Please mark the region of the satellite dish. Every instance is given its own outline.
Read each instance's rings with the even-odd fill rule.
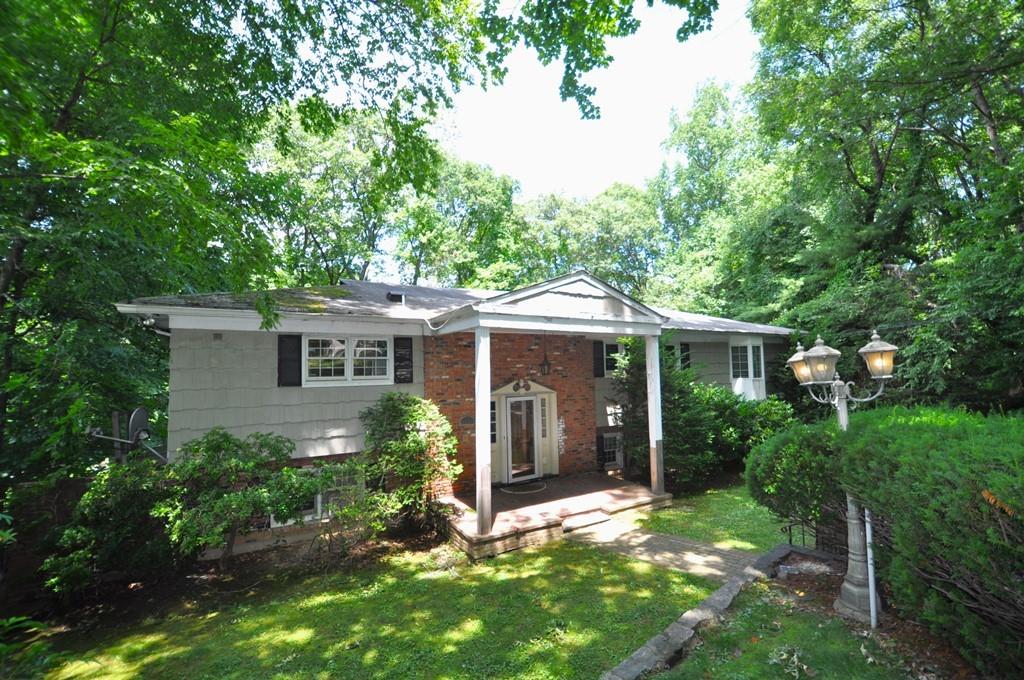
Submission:
[[[148,421],[148,411],[143,407],[138,407],[132,411],[129,419],[128,430],[128,438],[133,447],[150,437],[150,429]]]

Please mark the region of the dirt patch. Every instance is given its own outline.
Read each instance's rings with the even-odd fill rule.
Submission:
[[[975,680],[982,676],[945,641],[935,636],[920,624],[900,618],[890,609],[886,609],[880,620],[878,629],[872,632],[868,626],[844,619],[847,626],[857,635],[865,637],[873,635],[881,647],[905,660],[907,674],[920,680]],[[789,568],[779,571],[783,578],[776,578],[772,582],[784,600],[795,608],[838,619],[833,606],[844,577],[844,571],[834,562],[822,562],[792,553],[780,566]],[[882,593],[883,600],[888,593]]]
[[[221,573],[214,562],[199,563],[190,571],[168,577],[158,582],[110,584],[90,603],[64,611],[52,617],[50,631],[59,634],[73,630],[129,626],[174,615],[214,610],[226,603],[246,599],[258,600],[264,591],[276,591],[278,587],[289,582],[327,573],[359,570],[369,567],[392,554],[408,550],[420,551],[430,550],[443,541],[437,537],[422,535],[371,541],[357,546],[342,560],[326,565],[322,562],[312,563],[306,559],[308,544],[291,544],[236,556],[229,570]]]

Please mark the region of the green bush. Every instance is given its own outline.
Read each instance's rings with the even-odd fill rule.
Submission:
[[[843,484],[880,518],[877,524],[881,575],[890,584],[895,607],[949,637],[979,668],[1001,677],[1024,675],[1024,521],[1024,419],[997,415],[985,416],[948,408],[897,408],[854,414],[848,432],[841,436]]]
[[[236,537],[249,531],[253,518],[271,516],[280,521],[302,521],[302,507],[317,493],[321,491],[331,475],[323,474],[324,468],[304,469],[288,466],[295,445],[284,437],[263,433],[255,433],[241,439],[219,427],[183,445],[177,457],[166,469],[173,493],[156,506],[155,513],[166,521],[168,534],[174,547],[185,557],[193,557],[207,548],[222,548],[221,567],[226,567],[232,555]]]
[[[434,489],[452,481],[461,473],[462,467],[454,460],[457,442],[450,423],[433,402],[410,394],[391,392],[383,395],[377,402],[359,413],[365,429],[365,445],[361,474],[373,492],[371,499],[382,519],[407,519],[425,516]]]
[[[726,467],[742,461],[748,454],[752,446],[794,421],[792,407],[775,396],[763,401],[748,401],[725,387],[701,382],[693,369],[680,369],[674,354],[661,352],[662,412],[665,472],[667,485],[671,490],[698,486]],[[646,396],[646,368],[643,344],[634,337],[623,341],[618,366],[613,374],[617,399],[622,406],[621,418],[624,452],[632,473],[647,476],[649,472],[649,443]]]
[[[153,578],[175,569],[175,558],[162,523],[151,515],[154,506],[169,496],[164,468],[149,459],[137,458],[123,464],[115,463],[97,474],[75,508],[71,522],[64,530],[59,541],[60,552],[47,558],[43,565],[48,588],[62,595],[77,593],[94,586],[104,574],[117,573],[134,580]]]
[[[840,460],[835,448],[835,438],[839,428],[832,420],[811,425],[797,423],[777,433],[755,447],[747,459],[746,478],[752,497],[780,517],[815,524],[827,511],[841,511],[845,506],[845,497],[839,483]]]

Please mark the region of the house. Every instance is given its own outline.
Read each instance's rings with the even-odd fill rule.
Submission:
[[[294,440],[296,458],[338,457],[361,451],[364,441],[358,413],[388,391],[404,391],[432,399],[450,420],[458,438],[458,457],[464,469],[451,492],[465,501],[465,518],[454,528],[466,544],[486,545],[481,554],[526,544],[527,538],[503,539],[528,533],[523,513],[506,511],[513,496],[491,490],[531,480],[559,478],[603,508],[609,498],[623,501],[617,506],[664,502],[660,405],[659,336],[670,333],[669,351],[706,381],[721,383],[750,398],[765,398],[765,364],[787,349],[788,329],[649,307],[583,271],[510,292],[437,288],[346,280],[342,285],[273,291],[281,321],[273,330],[262,330],[254,294],[207,294],[142,298],[116,306],[120,312],[137,316],[170,338],[168,451],[172,454],[183,443],[218,425],[238,435],[269,430]],[[620,337],[644,336],[647,360],[652,472],[650,490],[595,473],[622,464],[614,394],[609,374]],[[530,516],[551,515],[540,522],[547,533],[568,514],[585,514],[586,502],[567,510],[556,504]]]

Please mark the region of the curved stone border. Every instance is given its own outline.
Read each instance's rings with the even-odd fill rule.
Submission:
[[[834,555],[803,547],[780,543],[776,548],[762,555],[752,564],[745,568],[742,576],[734,576],[695,607],[687,611],[660,633],[652,638],[616,667],[601,676],[601,680],[635,680],[666,669],[682,660],[696,645],[695,633],[709,621],[718,618],[729,607],[744,585],[756,579],[774,577],[781,562],[793,552],[818,559],[836,559]]]

